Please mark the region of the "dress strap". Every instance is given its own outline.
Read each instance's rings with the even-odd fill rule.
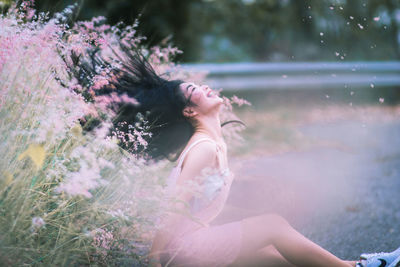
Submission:
[[[181,169],[183,162],[187,154],[194,146],[203,141],[210,141],[214,143],[216,142],[210,138],[202,138],[193,142],[187,149],[182,152],[180,159],[177,166],[178,169]]]

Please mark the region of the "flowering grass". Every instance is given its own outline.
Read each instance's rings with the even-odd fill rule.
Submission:
[[[136,26],[108,26],[102,17],[83,22],[73,22],[74,5],[51,17],[46,13],[37,14],[33,8],[33,1],[25,1],[19,6],[11,6],[7,14],[0,16],[0,153],[2,157],[0,164],[0,261],[5,265],[33,265],[56,266],[95,265],[141,266],[147,263],[146,257],[159,217],[167,208],[164,202],[167,171],[172,165],[168,162],[148,162],[118,147],[118,133],[109,134],[113,114],[107,108],[107,103],[118,101],[136,101],[128,98],[113,99],[93,98],[87,102],[87,96],[107,83],[110,78],[106,69],[101,71],[83,86],[71,73],[71,55],[85,56],[90,49],[99,49],[103,55],[111,55],[118,50],[118,42],[124,42],[138,47],[143,37],[136,36]],[[171,58],[180,51],[173,47],[165,45],[141,49],[159,73],[168,73],[176,78],[200,82],[204,76],[182,72],[171,62]],[[85,134],[79,121],[90,116],[101,116],[104,122],[94,131]],[[231,104],[241,102],[238,98],[230,100],[225,98],[226,105],[222,115],[224,119],[235,119]],[[131,137],[133,142],[144,142],[140,138],[146,132],[134,130]],[[228,126],[224,132],[229,137],[238,138],[235,126]]]
[[[105,126],[91,135],[83,135],[78,119],[96,110],[71,88],[77,85],[69,77],[58,49],[73,50],[88,44],[81,32],[69,35],[82,43],[70,43],[61,35],[69,30],[56,19],[48,19],[44,13],[29,21],[26,14],[34,12],[30,9],[26,11],[19,8],[1,18],[1,84],[1,98],[0,119],[2,160],[0,164],[1,175],[0,204],[1,217],[0,261],[7,265],[78,265],[141,264],[140,242],[145,240],[141,235],[147,232],[145,225],[150,224],[157,208],[154,199],[140,197],[150,193],[156,195],[161,188],[154,173],[140,171],[141,162],[121,152],[114,140],[105,138]],[[64,87],[60,84],[59,79],[64,80]]]

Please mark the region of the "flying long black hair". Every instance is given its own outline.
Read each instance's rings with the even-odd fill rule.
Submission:
[[[194,132],[194,128],[190,121],[183,114],[183,109],[187,106],[196,105],[184,96],[180,88],[181,80],[169,80],[158,75],[142,53],[137,49],[120,44],[122,54],[117,56],[121,65],[117,68],[111,68],[115,78],[95,92],[96,96],[110,96],[114,94],[121,96],[126,95],[139,103],[125,102],[113,103],[115,115],[112,121],[114,127],[110,132],[130,133],[135,126],[147,132],[139,137],[146,142],[132,142],[129,137],[119,135],[121,148],[127,149],[131,152],[156,160],[166,158],[172,161],[176,160]],[[71,71],[81,84],[87,87],[87,83],[98,71],[99,66],[111,65],[97,54],[97,50],[89,54],[90,61],[84,61],[72,53],[73,67]],[[84,122],[84,129],[89,131],[94,127]],[[220,126],[223,126],[231,122],[243,123],[239,121],[227,121]]]

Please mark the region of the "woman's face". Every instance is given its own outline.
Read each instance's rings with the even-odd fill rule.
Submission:
[[[223,103],[223,99],[218,96],[219,95],[206,85],[202,85],[200,86],[194,83],[188,82],[189,83],[184,83],[180,84],[180,88],[184,95],[186,99],[190,99],[191,102],[195,104],[195,106],[188,107],[198,114],[202,114],[205,115],[211,112],[219,111],[219,106]]]

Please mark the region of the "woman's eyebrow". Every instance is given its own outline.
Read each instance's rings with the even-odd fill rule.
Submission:
[[[190,85],[187,86],[186,89],[188,91],[190,87],[194,87],[194,86],[190,84]]]

